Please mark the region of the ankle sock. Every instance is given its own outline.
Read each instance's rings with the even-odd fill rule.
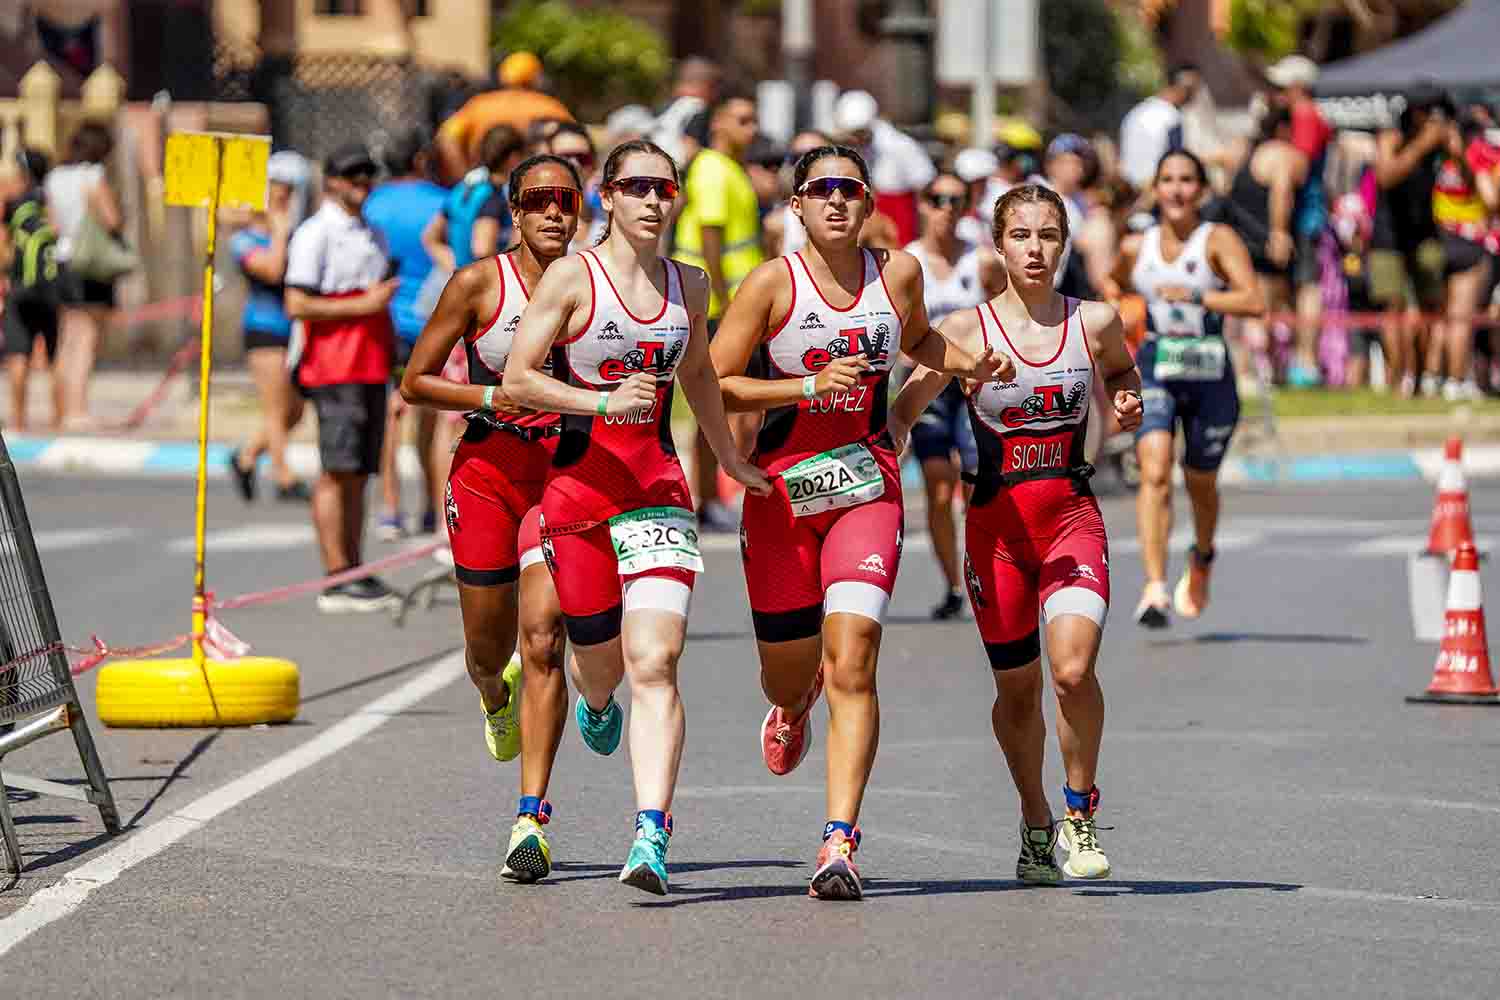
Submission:
[[[657,829],[667,829],[666,813],[661,810],[654,810],[648,809],[638,811],[636,818],[636,828],[638,832],[641,828],[643,819],[649,819]]]
[[[1086,814],[1091,814],[1097,809],[1100,799],[1099,791],[1095,785],[1087,792],[1076,792],[1065,783],[1063,787],[1067,808],[1076,811]]]
[[[823,835],[823,840],[828,840],[835,831],[842,831],[846,838],[852,839],[854,834],[854,828],[852,824],[841,821],[829,820],[825,825]]]

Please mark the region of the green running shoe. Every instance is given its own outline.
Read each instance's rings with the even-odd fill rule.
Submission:
[[[623,711],[612,696],[608,705],[601,713],[595,713],[580,693],[575,704],[575,719],[581,736],[588,747],[600,755],[610,755],[618,748],[623,730]]]
[[[521,752],[521,736],[518,710],[521,693],[521,678],[522,666],[518,657],[513,655],[502,675],[509,693],[507,704],[502,708],[492,713],[486,712],[486,744],[492,756],[499,762],[514,760]]]
[[[1021,848],[1016,867],[1016,877],[1021,882],[1034,885],[1059,885],[1063,880],[1062,872],[1055,859],[1054,852],[1058,837],[1055,825],[1037,828],[1028,827],[1023,819],[1020,825]]]
[[[669,813],[665,827],[658,827],[650,818],[642,817],[638,822],[635,839],[619,878],[621,883],[659,895],[666,895],[668,890],[668,875],[666,867],[666,855],[671,833],[672,821]]]
[[[529,816],[522,816],[517,819],[511,830],[505,862],[500,874],[502,878],[525,884],[534,883],[550,874],[551,864],[550,845],[546,837],[541,823]],[[545,815],[540,819],[545,822]]]

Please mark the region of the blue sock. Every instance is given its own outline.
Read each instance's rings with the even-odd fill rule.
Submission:
[[[828,840],[835,831],[842,831],[846,838],[853,839],[854,829],[852,824],[841,821],[829,820],[825,825],[823,836],[823,840]]]
[[[1097,808],[1099,801],[1097,786],[1092,787],[1089,791],[1080,793],[1073,790],[1065,783],[1063,787],[1067,808],[1078,812],[1091,813]]]
[[[519,801],[517,815],[520,816],[529,815],[535,817],[539,817],[541,813],[542,799],[536,796],[520,796]]]
[[[641,828],[643,819],[648,819],[654,824],[657,829],[666,829],[666,815],[664,811],[648,809],[638,811],[636,818],[636,828],[638,832]]]

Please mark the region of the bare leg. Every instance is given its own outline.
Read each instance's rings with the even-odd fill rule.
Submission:
[[[494,713],[509,703],[509,692],[502,675],[516,647],[518,599],[516,582],[491,586],[476,586],[460,583],[458,587],[465,638],[467,668],[470,679],[480,694],[486,713]]]
[[[823,665],[829,711],[827,797],[827,818],[856,824],[878,746],[880,717],[876,679],[876,672],[882,628],[879,622],[860,615],[839,613],[826,616],[823,627]]]
[[[8,428],[11,432],[24,432],[27,425],[27,386],[29,375],[30,360],[28,355],[18,354],[6,354],[5,364],[10,396]]]
[[[400,513],[401,503],[400,481],[397,459],[401,443],[401,418],[407,407],[399,393],[391,393],[387,406],[387,423],[380,458],[380,477],[382,500],[382,512],[387,516],[394,517]]]
[[[1043,785],[1043,766],[1046,732],[1041,703],[1041,665],[1039,659],[1022,667],[992,672],[996,688],[996,696],[992,709],[992,728],[1004,754],[1020,799],[1023,820],[1030,827],[1040,828],[1050,825],[1052,816]]]
[[[1078,615],[1062,615],[1046,624],[1047,652],[1058,702],[1057,731],[1068,787],[1077,792],[1088,792],[1095,785],[1103,730],[1105,705],[1095,668],[1102,631],[1091,619]],[[1069,808],[1068,815],[1082,815]]]
[[[958,591],[961,586],[954,508],[954,497],[959,479],[957,463],[948,458],[932,458],[921,463],[927,497],[927,521],[935,557],[938,561],[949,591]]]
[[[637,609],[624,613],[622,636],[624,667],[630,679],[631,705],[629,720],[630,753],[638,809],[671,810],[685,737],[685,714],[678,687],[678,663],[685,641],[687,618],[679,614],[653,609]]]
[[[520,707],[522,742],[521,794],[545,797],[567,715],[567,688],[564,671],[564,635],[558,598],[546,564],[537,563],[522,571],[520,581],[519,625],[525,696]]]
[[[1172,486],[1171,479],[1173,435],[1168,431],[1154,431],[1143,436],[1137,443],[1141,480],[1137,496],[1137,519],[1148,597],[1156,586],[1161,589],[1160,600],[1164,601],[1168,559],[1168,543],[1172,522]]]

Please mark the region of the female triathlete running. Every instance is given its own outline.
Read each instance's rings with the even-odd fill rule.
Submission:
[[[561,615],[552,581],[543,563],[538,525],[542,492],[561,426],[557,415],[519,409],[499,385],[528,295],[551,264],[563,257],[578,225],[581,183],[573,165],[558,157],[542,154],[516,166],[508,186],[510,206],[521,241],[515,251],[467,264],[450,278],[414,349],[401,386],[406,401],[438,409],[468,411],[468,425],[454,454],[443,503],[460,597],[469,675],[480,692],[486,719],[486,741],[492,755],[501,762],[522,755],[521,796],[501,875],[526,883],[550,873],[551,849],[541,827],[549,820],[550,806],[544,799],[567,711]],[[469,384],[450,381],[441,374],[452,349],[462,339],[467,353]],[[511,659],[520,635],[520,664]],[[526,695],[520,698],[523,670]]]
[[[778,481],[771,494],[745,498],[741,549],[762,667],[762,687],[773,704],[762,725],[761,748],[769,770],[783,776],[799,764],[809,746],[808,717],[826,681],[829,701],[828,819],[809,894],[818,898],[858,899],[863,889],[851,856],[859,841],[855,826],[877,747],[879,716],[874,676],[883,618],[897,574],[904,511],[897,453],[886,431],[887,381],[898,348],[921,363],[981,380],[1010,371],[1009,359],[986,350],[977,356],[953,348],[929,328],[923,301],[921,267],[905,252],[863,250],[856,241],[872,203],[867,166],[855,150],[828,145],[805,153],[795,166],[793,208],[809,235],[806,249],[761,265],[744,280],[719,329],[711,352],[729,410],[766,412],[753,461]],[[768,378],[744,375],[756,353]]]
[[[692,504],[670,434],[674,376],[681,385],[721,466],[752,493],[770,490],[766,476],[739,457],[725,422],[723,405],[706,348],[707,277],[702,271],[660,258],[656,249],[680,186],[675,163],[652,142],[632,141],[615,148],[606,160],[601,183],[602,205],[610,220],[601,244],[551,267],[535,290],[515,336],[502,387],[520,405],[562,414],[562,430],[542,501],[543,549],[556,585],[567,634],[574,648],[577,723],[586,745],[602,755],[614,752],[620,740],[624,716],[612,693],[627,673],[632,691],[631,754],[637,802],[636,837],[619,879],[623,882],[662,895],[667,889],[666,855],[671,829],[669,816],[686,726],[676,678],[695,573],[702,569]]]
[[[965,572],[971,603],[997,688],[991,721],[1021,799],[1021,847],[1016,876],[1025,882],[1052,883],[1062,878],[1053,853],[1058,837],[1042,782],[1046,731],[1041,705],[1041,641],[1037,611],[1045,622],[1048,658],[1058,702],[1058,736],[1064,762],[1066,815],[1060,831],[1069,856],[1064,871],[1077,878],[1103,878],[1110,872],[1093,820],[1100,796],[1095,784],[1105,709],[1095,667],[1109,599],[1108,544],[1100,509],[1086,481],[1092,472],[1084,457],[1086,419],[1094,378],[1102,379],[1121,427],[1132,430],[1141,416],[1140,383],[1115,310],[1106,303],[1072,299],[1054,291],[1053,281],[1068,235],[1067,212],[1057,193],[1034,184],[1008,190],[995,207],[992,232],[1007,271],[1008,289],[976,310],[957,313],[944,326],[943,335],[969,350],[994,347],[1011,352],[1018,372],[1011,382],[973,387],[968,400],[981,458],[966,521]],[[918,369],[893,405],[892,433],[903,436],[949,378]]]
[[[1148,302],[1147,338],[1137,358],[1143,384],[1144,416],[1136,438],[1141,481],[1137,496],[1137,521],[1147,582],[1135,614],[1138,624],[1150,628],[1167,627],[1171,605],[1186,619],[1199,618],[1209,600],[1209,582],[1219,510],[1218,473],[1240,413],[1236,382],[1222,330],[1224,315],[1257,316],[1265,310],[1264,300],[1247,247],[1231,227],[1201,220],[1200,204],[1208,187],[1204,167],[1194,154],[1179,149],[1163,156],[1152,184],[1162,223],[1123,241],[1112,278],[1120,290],[1134,289]],[[1174,452],[1174,428],[1180,421],[1185,439],[1183,471],[1194,520],[1195,543],[1189,549],[1187,568],[1170,598],[1166,587]]]
[[[951,314],[974,307],[1005,289],[1004,269],[992,247],[975,245],[956,236],[957,225],[969,209],[968,186],[954,173],[940,172],[927,186],[918,205],[922,223],[922,237],[905,248],[918,260],[923,272],[924,298],[930,324],[937,327]],[[926,494],[928,534],[946,585],[943,597],[930,613],[935,620],[948,620],[961,613],[962,603],[954,503],[962,472],[973,474],[977,460],[974,437],[960,385],[952,382],[929,406],[911,432],[912,449],[921,465]]]

